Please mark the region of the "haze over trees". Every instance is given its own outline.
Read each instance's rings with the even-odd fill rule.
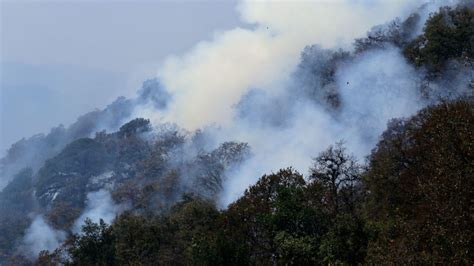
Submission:
[[[350,139],[325,144],[327,148],[313,156],[309,169],[297,170],[291,166],[263,175],[227,206],[223,206],[222,198],[238,172],[249,173],[246,168],[255,166],[255,149],[248,143],[220,138],[213,130],[205,129],[190,132],[171,124],[154,125],[146,118],[129,119],[137,105],[153,106],[157,110],[165,109],[173,97],[156,79],[147,81],[135,99],[119,98],[105,109],[86,114],[68,128],[56,127],[48,134],[21,140],[12,146],[1,162],[1,176],[12,176],[0,194],[0,265],[272,265],[443,264],[468,265],[474,263],[472,202],[474,182],[474,112],[472,69],[474,8],[467,3],[454,7],[445,7],[430,15],[420,35],[415,34],[421,16],[416,12],[403,21],[399,19],[375,27],[363,38],[355,40],[354,51],[333,51],[310,45],[301,53],[301,61],[294,73],[295,84],[279,97],[272,98],[257,89],[245,95],[236,107],[239,121],[256,123],[272,134],[292,123],[293,112],[306,112],[301,103],[307,101],[323,110],[335,121],[344,121],[345,99],[338,78],[341,70],[359,62],[369,53],[398,49],[417,79],[416,91],[422,108],[409,117],[392,117],[366,158],[357,156],[348,148]],[[371,139],[373,127],[360,134],[362,139]],[[348,81],[341,86],[352,86]],[[305,121],[311,127],[313,121]],[[307,138],[318,137],[306,134]]]
[[[226,209],[218,210],[213,202],[197,196],[186,195],[170,209],[157,215],[125,212],[111,224],[86,222],[81,233],[52,254],[43,252],[39,260],[61,259],[61,251],[70,254],[69,263],[82,265],[93,262],[103,264],[141,263],[214,265],[231,264],[338,264],[379,263],[421,264],[444,263],[469,264],[473,258],[470,249],[472,241],[470,206],[474,153],[472,149],[474,124],[473,102],[459,100],[423,109],[411,119],[393,121],[370,156],[365,169],[345,150],[342,143],[330,147],[316,157],[308,179],[290,167],[262,177],[257,183],[245,191],[244,195]]]

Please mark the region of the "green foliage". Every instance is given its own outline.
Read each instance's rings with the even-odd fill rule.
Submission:
[[[39,172],[39,183],[46,181],[42,179],[57,175],[61,175],[61,173],[68,173],[73,172],[82,175],[87,175],[100,174],[103,170],[108,160],[108,155],[103,145],[92,139],[88,138],[84,138],[75,141],[68,145],[66,147],[62,152],[52,159],[48,160],[43,168]]]
[[[318,251],[329,245],[326,240],[331,236],[337,221],[331,218],[333,208],[325,199],[327,194],[331,192],[329,188],[318,182],[306,183],[301,175],[289,168],[272,175],[264,176],[253,186],[245,192],[244,196],[231,205],[225,213],[226,225],[229,226],[228,232],[233,242],[242,243],[248,251],[251,263],[264,264],[272,261],[283,264],[314,264],[323,263],[326,254]],[[366,242],[364,232],[358,227],[350,227],[347,231],[353,234],[341,235],[330,244],[344,246],[349,254],[345,257],[337,257],[340,262],[361,262],[364,258],[357,253],[364,254],[363,250]],[[341,208],[341,212],[345,210],[350,208]],[[345,203],[341,199],[341,207]],[[354,232],[349,230],[355,229],[359,230]],[[344,243],[354,243],[352,246]],[[333,263],[337,260],[328,260]],[[351,219],[355,218],[350,214]]]
[[[90,177],[101,174],[106,170],[112,159],[110,154],[106,151],[104,145],[92,139],[84,138],[75,141],[68,145],[60,154],[46,161],[45,165],[38,171],[37,179],[35,183],[36,191],[36,195],[40,195],[39,200],[43,206],[49,205],[53,199],[67,203],[74,207],[82,208],[85,198],[85,191],[87,183]],[[62,193],[58,193],[58,199],[52,195],[60,189]]]
[[[81,211],[79,208],[73,206],[69,203],[64,201],[58,201],[53,203],[51,209],[47,211],[46,217],[53,227],[57,229],[67,230],[73,225],[75,220],[80,217]]]
[[[321,184],[328,192],[325,198],[326,201],[332,210],[332,215],[335,216],[341,211],[341,208],[349,208],[350,210],[354,208],[356,198],[355,196],[357,187],[360,182],[361,167],[357,162],[354,156],[347,154],[342,142],[338,142],[335,146],[331,146],[325,151],[321,153],[318,157],[313,159],[314,163],[310,170],[310,178],[316,182]]]
[[[467,7],[454,9],[447,7],[443,7],[438,12],[431,15],[425,25],[424,34],[420,36],[409,44],[404,51],[407,58],[417,66],[425,65],[435,72],[441,70],[446,62],[451,59],[460,59],[463,57],[472,58],[474,54],[472,43],[472,37],[474,34],[474,28],[472,24],[474,17],[474,10]]]
[[[34,204],[33,199],[32,193],[33,177],[33,172],[31,168],[25,168],[16,174],[13,179],[0,193],[0,214],[10,212],[22,211],[27,212],[32,208]]]
[[[194,190],[207,198],[215,200],[218,194],[223,188],[223,183],[226,178],[224,174],[225,170],[230,170],[234,167],[239,165],[246,159],[247,159],[250,153],[250,149],[247,143],[229,142],[224,142],[217,148],[211,152],[201,152],[192,163],[190,166],[190,172],[197,178],[193,185],[195,186]]]
[[[394,46],[402,48],[406,46],[409,42],[413,34],[420,19],[420,15],[416,13],[412,14],[403,22],[398,18],[395,19],[386,24],[373,27],[367,34],[367,37],[363,38],[356,39],[354,43],[355,51],[357,53],[361,53],[371,49],[381,49],[385,48],[389,46]]]
[[[137,118],[129,122],[120,127],[118,134],[119,137],[128,137],[137,135],[146,132],[151,131],[151,127],[150,122],[148,119],[141,118]]]
[[[113,224],[113,233],[116,237],[115,244],[115,255],[118,263],[122,265],[128,264],[131,265],[139,265],[141,264],[150,265],[159,260],[159,253],[163,240],[162,238],[165,227],[161,225],[159,220],[153,219],[148,219],[145,217],[133,215],[128,213],[119,217]]]
[[[277,248],[278,259],[278,263],[284,265],[305,265],[314,264],[317,260],[317,251],[316,249],[317,245],[317,241],[315,244],[315,239],[310,236],[302,236],[298,237],[288,233],[284,231],[279,231],[276,236],[274,240],[276,244]]]
[[[138,208],[119,216],[111,226],[86,222],[82,234],[73,236],[63,248],[69,255],[68,265],[143,265],[341,265],[382,264],[472,264],[473,259],[470,250],[472,243],[471,189],[474,170],[474,128],[473,103],[468,101],[456,101],[426,108],[408,120],[393,120],[369,158],[365,171],[340,143],[330,147],[314,158],[308,182],[291,167],[263,177],[225,210],[217,210],[213,202],[191,194],[185,194],[180,202],[169,208],[162,208],[158,211],[140,212]],[[153,195],[167,193],[162,180],[135,189],[132,185],[126,195],[135,195],[146,206],[150,206]],[[39,259],[44,262],[61,261],[62,253],[58,250],[52,253],[43,252]],[[177,186],[171,181],[170,187]]]
[[[27,229],[31,222],[31,219],[26,218],[26,219],[22,216],[15,213],[9,213],[9,215],[5,215],[0,217],[0,263],[2,263],[10,257],[14,255],[14,250],[12,250],[12,244],[16,243],[17,236],[22,234]],[[18,264],[11,264],[14,265],[20,265]]]
[[[14,250],[12,250],[12,246],[17,240],[18,235],[21,235],[26,229],[31,221],[32,220],[25,216],[35,207],[35,202],[32,193],[32,186],[33,180],[31,168],[25,168],[15,175],[13,179],[0,193],[0,264],[9,257],[13,256]],[[15,260],[20,262],[22,258],[18,256],[10,260]]]
[[[323,264],[355,264],[363,262],[366,254],[367,236],[364,227],[364,221],[359,218],[349,214],[339,214],[333,221],[333,225],[323,238],[319,247],[319,255]]]
[[[426,108],[409,120],[393,123],[384,135],[370,159],[370,168],[365,177],[365,183],[369,191],[366,209],[369,220],[368,227],[376,232],[374,241],[371,246],[370,259],[375,262],[388,261],[398,264],[471,264],[474,258],[469,249],[473,241],[471,209],[474,168],[474,119],[472,102],[459,101]]]
[[[444,103],[426,108],[410,119],[391,121],[369,158],[366,170],[338,143],[315,157],[307,180],[291,167],[263,177],[225,210],[217,210],[214,203],[222,189],[226,170],[235,170],[251,154],[247,143],[225,142],[214,150],[203,150],[205,139],[201,131],[189,143],[186,135],[174,127],[152,135],[150,121],[139,117],[127,123],[116,133],[99,132],[94,139],[77,137],[89,136],[101,112],[89,113],[69,129],[58,127],[47,136],[41,136],[18,142],[8,152],[8,156],[1,163],[34,161],[31,166],[37,170],[46,158],[50,158],[36,174],[30,169],[22,170],[0,194],[0,265],[8,256],[11,264],[22,265],[26,259],[13,253],[29,223],[25,214],[38,207],[53,227],[66,230],[81,213],[87,193],[102,186],[91,187],[90,180],[106,172],[112,174],[115,187],[111,194],[116,202],[130,204],[132,211],[121,214],[110,227],[102,221],[98,224],[87,221],[81,234],[74,235],[57,251],[40,253],[37,265],[69,264],[74,265],[247,265],[406,264],[473,264],[473,253],[472,192],[474,171],[473,108],[472,100]],[[403,22],[396,20],[372,30],[366,38],[356,40],[354,53],[324,50],[317,46],[309,46],[303,51],[301,62],[295,75],[302,83],[295,92],[335,111],[341,104],[336,81],[336,71],[364,51],[395,46],[401,48],[409,61],[428,70],[428,76],[446,71],[449,61],[461,61],[466,68],[472,60],[473,10],[468,8],[441,8],[439,12],[432,14],[426,24],[422,35],[412,40],[419,17],[415,14]],[[166,107],[166,101],[159,101],[158,95],[150,95],[158,107]],[[25,154],[29,146],[39,149],[29,159]],[[114,111],[125,110],[129,103],[123,102]],[[195,153],[190,159],[187,143]],[[33,191],[41,204],[34,204]],[[276,115],[275,126],[283,123]],[[75,139],[60,152],[65,143]],[[180,199],[183,192],[193,192]],[[241,109],[253,108],[244,104]]]
[[[90,219],[86,219],[85,223],[82,228],[82,233],[78,235],[73,236],[71,245],[67,250],[70,256],[70,261],[67,262],[68,265],[112,265],[116,264],[115,249],[114,243],[115,239],[111,229],[101,218],[99,224],[93,223]]]

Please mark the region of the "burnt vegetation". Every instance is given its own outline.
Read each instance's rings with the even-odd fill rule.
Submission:
[[[147,119],[136,118],[120,126],[121,119],[130,115],[133,103],[149,101],[158,108],[165,108],[170,96],[156,80],[147,81],[136,100],[119,99],[103,110],[86,114],[70,127],[57,127],[48,134],[22,140],[13,145],[1,162],[2,176],[12,175],[11,181],[0,193],[0,264],[11,265],[274,265],[440,264],[472,265],[474,261],[473,207],[474,167],[474,111],[472,71],[474,12],[468,4],[453,8],[443,8],[430,15],[421,35],[415,36],[420,15],[414,14],[403,21],[398,19],[372,29],[365,38],[356,39],[354,52],[324,50],[318,46],[309,46],[303,51],[300,64],[294,74],[299,83],[294,93],[336,114],[341,106],[335,76],[336,70],[368,51],[393,47],[400,49],[408,62],[421,73],[419,88],[430,104],[411,117],[392,119],[365,160],[358,160],[345,147],[342,141],[329,146],[325,151],[315,155],[307,176],[290,167],[263,176],[245,191],[242,196],[225,208],[216,203],[231,170],[236,172],[253,153],[249,144],[236,141],[209,144],[204,131],[189,132],[166,123],[155,129]],[[43,250],[33,258],[25,257],[16,251],[31,220],[31,213],[40,213],[52,228],[66,232],[69,237],[54,251]],[[129,206],[109,224],[87,219],[79,233],[70,229],[86,206],[87,193],[102,189],[109,191],[114,202]],[[453,77],[453,68],[456,73],[471,73],[471,81],[455,88],[439,80]],[[115,132],[108,132],[96,126],[104,123]],[[251,107],[241,103],[243,110]]]

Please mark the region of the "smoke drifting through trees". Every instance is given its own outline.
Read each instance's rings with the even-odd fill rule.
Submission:
[[[38,216],[34,218],[31,224],[26,231],[23,239],[23,243],[20,247],[20,251],[27,255],[30,259],[35,259],[41,250],[53,250],[59,247],[59,246],[66,238],[66,233],[62,231],[55,230],[48,225],[45,221],[43,217]]]
[[[428,102],[420,95],[424,74],[408,64],[395,40],[406,44],[417,35],[429,13],[447,2],[432,2],[417,9],[412,2],[376,2],[352,4],[348,1],[342,1],[333,5],[297,3],[259,4],[244,2],[239,6],[245,20],[258,24],[254,30],[238,29],[218,34],[213,41],[199,44],[194,50],[182,57],[171,57],[158,73],[166,88],[173,93],[173,99],[164,113],[137,111],[155,122],[170,121],[188,129],[203,128],[217,144],[230,139],[249,143],[254,155],[237,171],[231,174],[221,196],[221,205],[225,206],[234,200],[261,175],[291,165],[302,171],[308,169],[310,157],[325,148],[327,144],[346,138],[348,148],[359,156],[367,155],[390,118],[409,116]],[[321,43],[328,47],[362,34],[369,26],[390,20],[396,15],[402,18],[371,30],[387,37],[374,48],[371,35],[367,38],[370,51],[357,53],[351,55],[314,46],[306,49],[302,56],[300,65],[296,66],[297,55],[305,45],[312,42]],[[287,23],[287,12],[296,11],[302,15]],[[363,30],[355,30],[350,27],[356,21],[357,26],[364,25]],[[339,14],[330,19],[323,14]],[[416,15],[410,16],[413,10],[418,11]],[[340,29],[351,28],[351,33]],[[331,30],[337,25],[339,30]]]
[[[447,95],[441,89],[449,82],[451,98],[469,95],[473,69],[454,61],[456,72],[449,68],[433,78],[430,69],[416,66],[406,55],[406,47],[420,32],[428,13],[446,2],[433,2],[415,10],[412,1],[375,1],[370,9],[364,1],[358,4],[342,1],[332,5],[309,5],[302,3],[276,5],[241,3],[240,8],[245,20],[256,24],[254,29],[237,29],[217,34],[213,41],[200,44],[186,56],[170,58],[159,71],[159,79],[147,81],[135,99],[120,98],[105,109],[87,114],[69,128],[57,127],[46,136],[37,136],[14,145],[2,162],[0,188],[6,185],[19,170],[28,166],[33,170],[24,177],[26,186],[19,191],[34,197],[24,212],[47,213],[47,222],[40,215],[33,220],[23,239],[23,251],[34,253],[40,248],[31,244],[37,239],[43,249],[54,249],[63,238],[59,230],[78,232],[86,218],[113,220],[117,214],[126,209],[138,213],[159,212],[167,209],[185,193],[191,193],[216,202],[223,209],[233,202],[262,175],[290,165],[302,173],[312,166],[312,158],[333,143],[344,140],[349,151],[362,160],[375,145],[390,119],[412,116],[417,110]],[[402,17],[373,28],[366,38],[356,39],[354,52],[327,48],[345,40],[359,36],[371,25],[388,21],[396,15]],[[304,10],[301,17],[287,23],[288,13]],[[335,31],[356,21],[358,29],[348,32]],[[60,216],[64,207],[72,210],[69,217]],[[298,55],[306,44],[320,42],[324,45],[308,46]],[[325,21],[325,13],[339,15]],[[41,238],[48,232],[56,236],[50,239]],[[152,120],[139,119],[123,124],[137,116]],[[409,16],[414,9],[417,14]]]

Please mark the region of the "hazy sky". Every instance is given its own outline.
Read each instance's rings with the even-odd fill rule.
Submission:
[[[182,53],[201,40],[210,39],[216,31],[223,31],[239,25],[239,19],[235,7],[235,1],[98,1],[0,1],[1,14],[0,41],[1,48],[0,113],[0,155],[15,141],[34,134],[47,132],[51,127],[61,123],[68,125],[80,115],[95,108],[101,108],[120,95],[128,96],[134,93],[144,79],[155,76],[158,64],[168,55]]]

